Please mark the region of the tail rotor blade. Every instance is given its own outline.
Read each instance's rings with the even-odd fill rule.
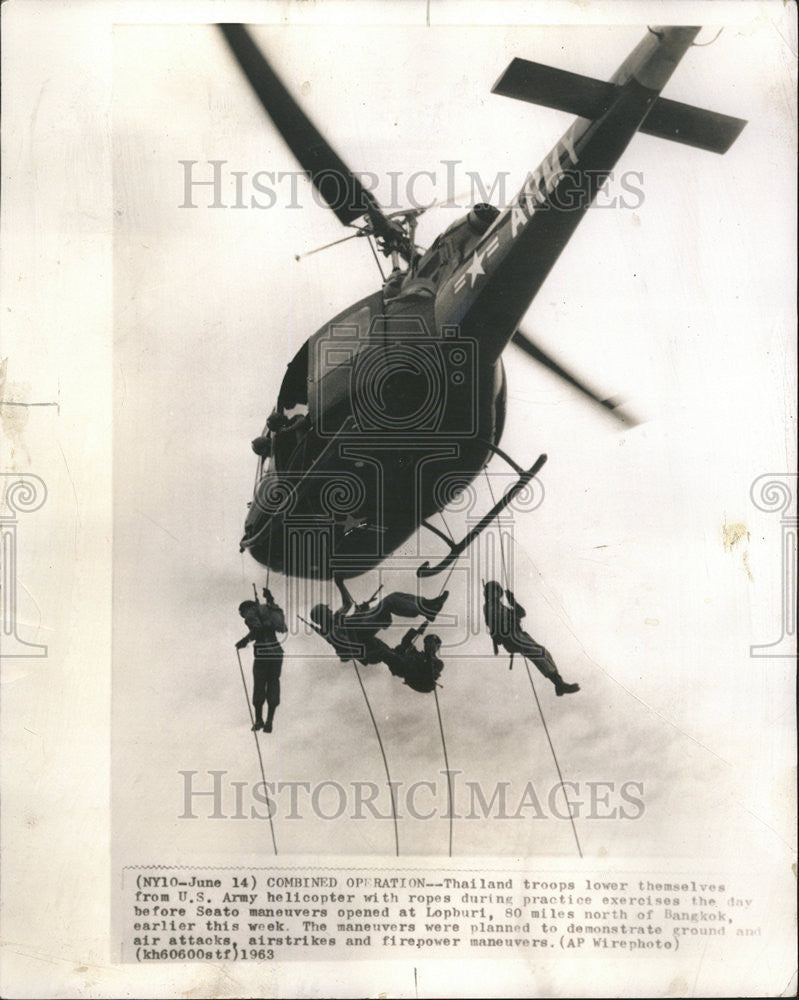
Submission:
[[[616,398],[611,397],[605,398],[593,388],[573,374],[540,347],[530,338],[519,330],[512,336],[512,343],[518,347],[531,358],[558,376],[613,416],[619,422],[628,427],[636,426],[639,422],[621,409],[622,403]]]

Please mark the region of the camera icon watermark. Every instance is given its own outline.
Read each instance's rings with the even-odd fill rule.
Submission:
[[[439,334],[430,334],[430,325],[422,315],[358,317],[333,325],[312,344],[312,409],[318,416],[317,433],[322,437],[341,436],[342,418],[351,409],[354,430],[343,437],[386,436],[396,444],[398,433],[412,441],[442,435],[455,440],[474,437],[478,428],[477,341],[462,335],[457,326],[444,327]]]

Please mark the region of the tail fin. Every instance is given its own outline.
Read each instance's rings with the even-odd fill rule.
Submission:
[[[623,85],[602,81],[515,57],[492,89],[493,93],[541,105],[593,120],[600,118],[607,112]],[[709,151],[723,154],[728,150],[747,123],[743,120],[659,97],[639,128],[641,132]]]

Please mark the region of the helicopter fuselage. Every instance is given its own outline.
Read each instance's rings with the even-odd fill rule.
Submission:
[[[651,28],[608,84],[564,73],[574,92],[561,100],[562,79],[547,82],[545,68],[515,59],[494,89],[509,96],[582,111],[509,205],[500,210],[480,205],[440,235],[422,256],[410,252],[407,270],[396,269],[382,288],[338,315],[310,338],[290,365],[278,399],[261,466],[241,545],[261,563],[291,576],[322,578],[355,576],[372,569],[406,542],[424,521],[453,502],[486,465],[500,440],[505,420],[506,386],[501,356],[546,277],[633,136],[640,130],[699,146],[690,136],[724,117],[663,101],[658,95],[700,29],[695,27]],[[712,138],[704,147],[722,152],[721,140]]]
[[[288,424],[271,434],[271,456],[264,462],[247,518],[242,545],[261,563],[288,575],[329,578],[334,572],[346,578],[371,570],[402,545],[428,517],[454,501],[488,461],[501,436],[505,418],[506,384],[501,359],[485,360],[475,339],[464,338],[454,326],[435,327],[434,296],[418,283],[388,302],[379,290],[336,317],[310,338],[289,368],[275,411],[288,416]]]

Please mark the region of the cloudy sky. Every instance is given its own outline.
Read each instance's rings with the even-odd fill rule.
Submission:
[[[634,819],[577,819],[583,851],[592,856],[715,856],[740,839],[779,852],[790,838],[791,804],[779,793],[788,779],[794,719],[790,661],[749,657],[749,646],[779,637],[779,522],[754,508],[748,491],[758,474],[795,468],[793,445],[792,281],[794,232],[793,123],[785,43],[769,24],[749,18],[687,54],[665,91],[667,97],[749,119],[740,139],[725,157],[636,136],[617,169],[634,172],[643,197],[634,209],[592,209],[533,304],[524,324],[545,346],[608,393],[622,395],[643,423],[625,433],[511,348],[505,353],[509,400],[503,447],[523,465],[545,450],[545,502],[514,523],[515,589],[531,631],[582,691],[561,700],[537,671],[534,680],[564,775],[587,804],[591,782],[641,782],[646,811]],[[260,819],[212,820],[199,799],[196,820],[182,819],[184,771],[198,771],[196,788],[209,788],[208,770],[225,771],[225,781],[257,782],[260,776],[233,644],[243,631],[235,609],[265,572],[237,548],[255,467],[249,444],[273,404],[287,360],[325,320],[379,285],[366,244],[358,240],[296,263],[294,256],[344,235],[333,215],[315,204],[306,180],[298,181],[299,210],[284,183],[269,209],[209,208],[208,189],[196,188],[194,210],[184,203],[184,160],[197,161],[195,178],[210,177],[209,160],[225,160],[226,204],[234,202],[232,171],[242,172],[245,194],[257,171],[297,171],[290,154],[256,104],[215,30],[208,26],[117,25],[114,32],[112,121],[114,182],[114,482],[113,757],[114,835],[120,861],[263,853],[272,848],[266,823]],[[642,24],[620,27],[260,27],[257,42],[349,165],[378,175],[381,203],[391,203],[390,171],[396,172],[402,204],[413,172],[433,172],[414,189],[421,202],[464,193],[458,206],[433,209],[420,221],[419,241],[426,246],[470,205],[468,171],[488,184],[505,171],[510,196],[570,123],[570,116],[493,96],[490,87],[514,55],[607,79],[647,30]],[[531,781],[544,809],[557,775],[524,669],[492,656],[489,638],[478,634],[445,659],[440,703],[451,768],[488,791],[506,781],[510,813]],[[313,637],[292,634],[286,641],[282,701],[272,736],[259,736],[268,781],[384,782],[383,764],[357,679]],[[434,703],[375,666],[362,671],[395,782],[435,781],[444,806],[443,757]],[[527,809],[518,820],[455,820],[454,854],[575,854],[568,822]],[[305,804],[300,819],[275,819],[280,853],[393,854],[390,820],[318,819]],[[449,825],[441,818],[400,821],[402,854],[446,854]],[[459,572],[451,578],[452,608],[474,608],[474,592]],[[724,527],[741,523],[749,533],[725,549]],[[375,590],[376,575],[352,582],[359,599]],[[407,589],[409,577],[388,573],[384,587]],[[441,551],[439,542],[418,540],[427,558]],[[285,602],[285,581],[272,575],[271,588]],[[480,504],[491,504],[484,481],[476,486]],[[444,162],[457,160],[453,192]]]

